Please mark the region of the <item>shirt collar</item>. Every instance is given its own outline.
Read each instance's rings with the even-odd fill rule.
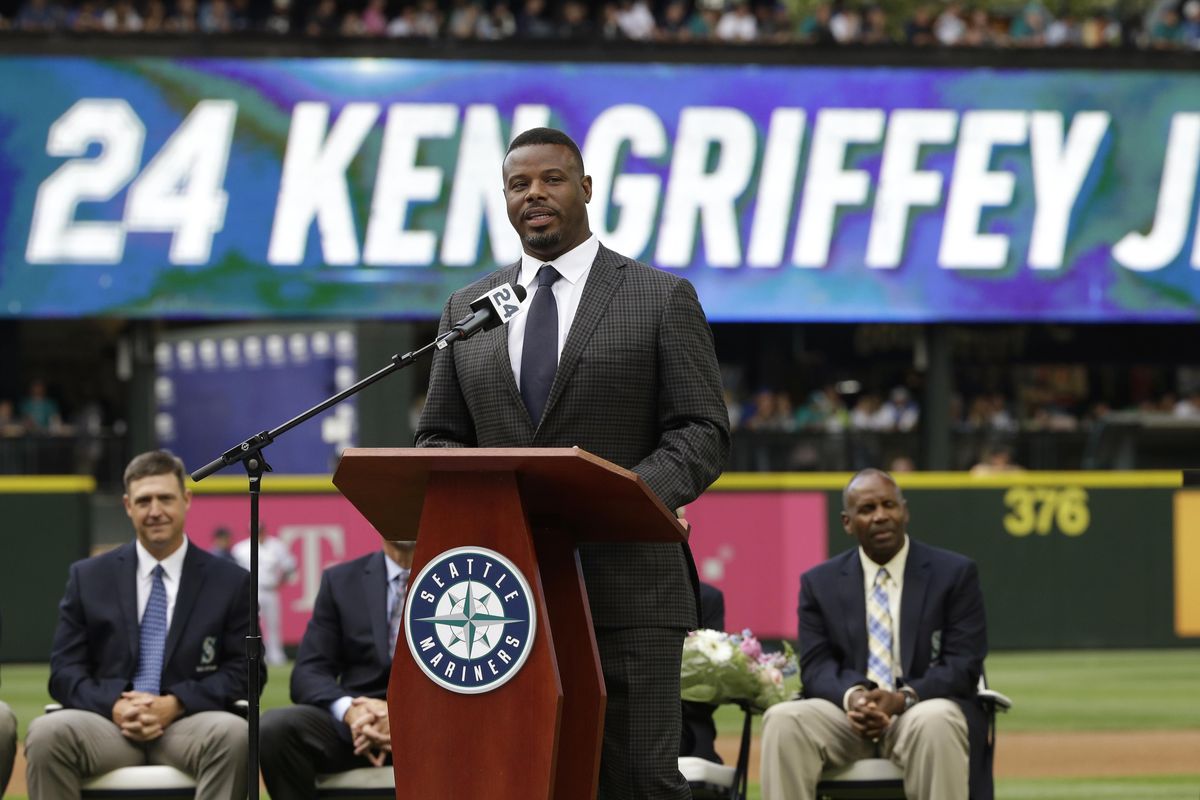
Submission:
[[[189,544],[185,534],[181,546],[160,562],[144,547],[140,541],[135,539],[135,544],[138,560],[138,576],[142,578],[150,576],[155,566],[161,564],[167,577],[174,582],[178,582],[181,576],[183,563]]]
[[[390,584],[395,577],[399,574],[407,575],[411,573],[410,569],[402,567],[394,561],[385,553],[385,565],[388,583]]]
[[[544,264],[552,264],[562,277],[572,284],[577,283],[586,273],[594,261],[599,249],[599,239],[593,234],[585,241],[552,261],[543,261],[523,252],[519,282],[528,289],[532,287],[538,271]]]
[[[886,568],[889,576],[898,585],[902,582],[909,549],[909,538],[906,533],[903,545],[893,558],[885,564],[879,565],[867,556],[864,549],[860,546],[858,550],[865,576],[869,581],[873,582],[880,567]]]

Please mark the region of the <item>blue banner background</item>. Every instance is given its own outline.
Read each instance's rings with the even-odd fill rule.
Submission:
[[[738,110],[754,122],[759,142],[753,177],[736,205],[743,263],[729,269],[708,266],[703,238],[697,232],[689,264],[671,270],[691,279],[713,321],[943,321],[947,320],[1192,321],[1200,317],[1200,271],[1191,265],[1196,222],[1194,185],[1186,239],[1175,260],[1153,271],[1134,271],[1115,262],[1111,247],[1130,231],[1149,233],[1154,223],[1167,140],[1173,116],[1196,108],[1200,76],[1189,73],[964,69],[789,67],[744,65],[552,64],[344,59],[112,59],[0,57],[0,316],[18,317],[110,315],[136,317],[252,318],[260,317],[435,318],[449,293],[493,268],[485,224],[476,262],[469,266],[332,266],[324,263],[317,225],[311,226],[304,258],[298,266],[271,266],[267,256],[294,106],[303,100],[329,103],[334,120],[347,102],[367,101],[386,107],[346,174],[360,248],[365,237],[388,103],[452,103],[462,111],[473,103],[495,106],[507,137],[515,108],[527,103],[549,106],[550,122],[584,143],[597,117],[615,106],[632,103],[649,109],[661,120],[669,150],[662,158],[642,159],[622,150],[615,175],[657,175],[663,183],[656,213],[661,215],[680,116],[687,108],[724,107]],[[955,144],[923,148],[920,166],[943,174],[940,206],[913,209],[901,264],[891,270],[870,269],[864,263],[883,142],[850,148],[845,166],[871,174],[872,199],[838,211],[827,264],[819,268],[797,268],[790,261],[816,117],[829,108],[1058,111],[1068,128],[1075,113],[1101,109],[1112,121],[1075,203],[1061,269],[1034,270],[1025,262],[1036,203],[1028,144],[994,149],[990,167],[1016,176],[1012,203],[984,210],[979,230],[1010,236],[1008,261],[995,270],[952,270],[937,264],[955,151]],[[65,160],[45,155],[50,127],[80,98],[124,98],[147,128],[141,166],[145,167],[200,100],[235,100],[237,117],[224,183],[229,206],[205,264],[170,265],[168,234],[129,231],[119,264],[29,264],[25,257],[38,188]],[[807,115],[782,262],[767,269],[744,264],[771,112],[781,107],[803,109]],[[442,232],[459,146],[458,136],[422,141],[417,163],[445,170],[440,201],[412,205],[406,229]],[[75,219],[120,220],[128,194],[123,189],[109,202],[79,204]],[[655,237],[641,253],[626,253],[654,263]]]

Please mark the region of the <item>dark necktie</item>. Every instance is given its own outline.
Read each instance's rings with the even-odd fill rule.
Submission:
[[[552,285],[560,276],[553,266],[546,264],[541,267],[536,276],[537,290],[531,302],[524,334],[521,368],[521,392],[523,401],[535,427],[540,423],[557,369],[558,353],[558,311],[553,292]]]
[[[160,563],[153,569],[151,589],[140,625],[140,634],[138,664],[137,670],[133,683],[133,690],[159,695],[160,690],[163,659],[167,634],[167,598],[163,578],[164,570]]]

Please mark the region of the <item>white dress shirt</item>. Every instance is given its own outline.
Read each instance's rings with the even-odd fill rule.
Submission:
[[[172,621],[181,579],[183,563],[189,545],[186,535],[182,544],[176,551],[160,562],[139,541],[135,540],[138,562],[136,574],[137,606],[139,625],[145,612],[153,582],[152,572],[157,565],[161,564],[164,570],[163,581],[167,599],[167,613],[166,618],[168,631]]]
[[[906,535],[903,545],[894,557],[884,565],[879,565],[868,557],[860,545],[858,552],[863,570],[864,607],[869,608],[870,598],[877,574],[881,568],[886,569],[890,580],[885,591],[892,623],[892,660],[895,679],[900,678],[901,661],[900,636],[900,611],[902,598],[903,578],[909,551],[909,541]],[[848,710],[848,703],[851,693],[861,687],[856,685],[849,688],[843,697],[843,707]],[[869,630],[869,610],[864,616],[865,630]]]
[[[519,283],[527,289],[527,298],[522,304],[523,311],[527,311],[537,290],[536,275],[540,268],[547,263],[554,267],[562,276],[552,286],[558,312],[558,355],[560,359],[564,345],[579,304],[590,269],[599,249],[599,241],[593,234],[584,242],[553,261],[545,262],[523,253]],[[510,360],[517,386],[520,385],[524,335],[528,313],[519,313],[508,325],[508,344]]]

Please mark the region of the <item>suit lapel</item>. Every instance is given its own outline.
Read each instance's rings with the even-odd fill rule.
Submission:
[[[861,562],[856,548],[849,550],[844,558],[839,589],[844,613],[844,622],[847,639],[852,649],[852,664],[865,674],[866,669],[868,645],[866,631],[866,613],[864,591],[864,580]]]
[[[386,567],[383,560],[385,556],[380,551],[366,561],[363,570],[363,579],[360,584],[365,594],[365,605],[371,624],[372,636],[382,664],[391,662],[391,654],[387,652],[388,638],[387,595],[389,590]]]
[[[137,663],[140,638],[140,629],[137,605],[137,556],[135,545],[131,543],[122,547],[118,554],[117,568],[118,572],[116,583],[119,607],[125,622],[126,635],[133,662]]]
[[[924,548],[910,538],[910,549],[905,570],[900,613],[901,641],[901,657],[903,676],[909,675],[912,667],[917,637],[929,583],[930,562]]]
[[[549,417],[558,399],[563,393],[594,330],[608,307],[623,278],[620,268],[624,266],[624,259],[601,245],[589,273],[559,361],[558,367],[543,414],[543,420]]]
[[[500,371],[511,400],[524,410],[524,405],[513,373],[512,364],[509,352],[509,329],[507,325],[500,325],[482,335],[489,337],[488,341],[497,363],[502,366]],[[509,283],[515,285],[519,282],[521,262],[519,261],[501,271],[496,285],[503,283]]]
[[[187,626],[188,619],[200,594],[204,580],[206,564],[205,554],[197,547],[189,543],[184,560],[179,587],[164,652],[164,671]]]

